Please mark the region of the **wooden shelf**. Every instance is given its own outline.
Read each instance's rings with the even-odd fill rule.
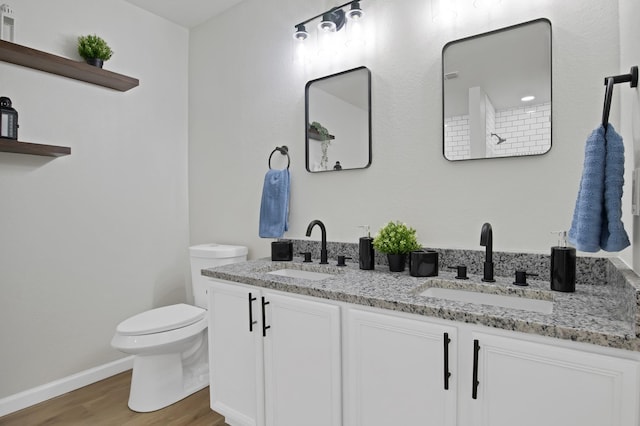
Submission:
[[[71,147],[49,145],[21,142],[16,140],[0,137],[0,152],[5,152],[53,157],[57,157],[70,155],[71,151]]]
[[[312,127],[309,128],[308,129],[308,135],[309,139],[319,140],[320,141],[324,140],[324,139],[316,129]],[[335,135],[329,135],[329,139],[331,140],[335,139]]]
[[[0,60],[6,62],[66,77],[117,90],[122,92],[127,91],[139,85],[139,80],[134,78],[119,74],[86,64],[86,63],[69,59],[30,48],[10,42],[0,40]]]

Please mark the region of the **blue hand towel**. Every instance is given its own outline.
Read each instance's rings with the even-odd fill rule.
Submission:
[[[571,225],[568,235],[569,242],[575,246],[578,250],[588,252],[597,252],[600,248],[600,238],[603,210],[603,198],[606,151],[606,144],[604,128],[602,126],[592,132],[586,142],[583,171]]]
[[[624,146],[622,138],[615,130],[611,124],[608,124],[606,135],[606,154],[604,188],[604,213],[602,226],[600,246],[604,250],[610,252],[616,252],[622,250],[630,245],[630,242],[621,219],[622,213],[621,199],[623,194],[624,174]]]
[[[260,212],[259,235],[262,238],[281,238],[288,229],[289,196],[290,194],[290,175],[288,169],[279,170],[271,169],[265,174]]]
[[[610,124],[606,133],[603,125],[593,131],[586,142],[584,166],[571,226],[569,233],[569,240],[578,250],[588,252],[596,252],[601,249],[608,251],[618,251],[630,245],[621,220],[621,202],[624,166],[624,150],[621,138]]]

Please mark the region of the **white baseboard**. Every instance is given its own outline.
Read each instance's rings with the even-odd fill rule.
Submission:
[[[98,366],[28,390],[0,399],[0,417],[42,402],[88,385],[128,370],[133,367],[133,355],[122,359]]]

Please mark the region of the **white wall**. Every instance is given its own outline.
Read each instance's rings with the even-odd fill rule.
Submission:
[[[628,189],[626,195],[626,200],[630,205],[631,171],[634,167],[640,167],[640,87],[631,89],[626,82],[625,84],[616,85],[614,92],[614,101],[612,105],[612,113],[618,108],[620,112],[620,125],[616,128],[624,138],[626,154],[625,160],[625,178]],[[640,14],[640,2],[633,0],[619,0],[620,16],[620,73],[628,73],[631,66],[640,66],[640,50],[638,46],[640,38],[640,30],[637,19]],[[632,262],[635,271],[640,273],[640,250],[636,249],[640,246],[640,218],[627,215],[622,217],[626,224],[634,221],[632,243],[634,250]]]
[[[0,62],[0,94],[11,98],[19,114],[20,140],[72,147],[72,155],[55,159],[0,152],[0,343],[0,398],[124,357],[109,344],[118,321],[149,308],[185,300],[185,282],[188,276],[187,127],[187,77],[188,31],[120,0],[20,0],[11,3],[16,15],[16,43],[78,60],[75,37],[94,32],[106,39],[116,53],[104,68],[141,79],[140,86],[124,93]]]
[[[268,156],[275,146],[285,144],[290,147],[292,183],[290,229],[286,236],[303,238],[308,223],[313,219],[324,220],[330,240],[355,242],[360,234],[357,225],[370,224],[373,232],[390,219],[399,219],[416,227],[421,242],[429,246],[479,249],[479,232],[484,221],[493,223],[495,250],[545,252],[557,241],[550,231],[569,228],[582,168],[585,140],[601,119],[604,90],[603,77],[619,71],[618,3],[598,0],[536,1],[503,0],[499,9],[487,13],[474,9],[471,0],[458,1],[461,9],[454,24],[432,23],[428,1],[416,0],[362,2],[373,34],[361,55],[336,54],[332,58],[303,67],[293,61],[291,36],[294,24],[323,11],[324,3],[312,0],[249,0],[190,33],[190,226],[192,243],[215,241],[248,245],[251,257],[269,256],[271,242],[257,237],[260,196]],[[450,163],[442,157],[441,49],[448,41],[542,17],[552,21],[553,77],[553,148],[544,156]],[[364,64],[372,71],[373,125],[373,162],[370,169],[309,175],[304,168],[304,85],[308,80]],[[614,108],[609,121],[617,124],[619,114]],[[629,248],[622,256],[631,257]],[[631,207],[626,199],[625,212]]]

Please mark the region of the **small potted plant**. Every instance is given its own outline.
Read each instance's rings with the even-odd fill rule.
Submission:
[[[89,64],[102,68],[103,62],[110,59],[114,53],[106,42],[101,38],[94,34],[95,35],[78,36],[78,54]]]
[[[415,250],[419,250],[421,247],[417,240],[415,229],[403,223],[391,221],[380,229],[374,239],[373,244],[376,251],[387,254],[390,272],[399,272],[404,271],[405,267],[407,254]]]

